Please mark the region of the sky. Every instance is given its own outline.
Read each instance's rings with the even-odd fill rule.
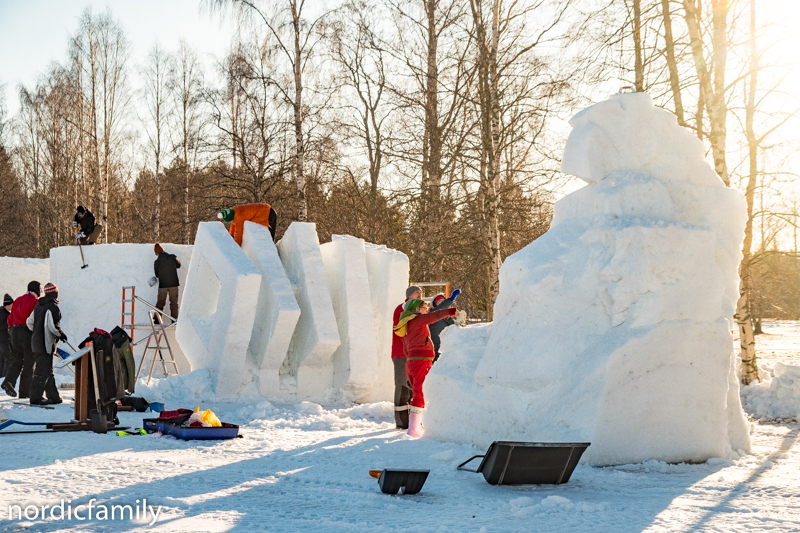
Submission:
[[[132,50],[131,64],[140,64],[154,43],[158,42],[167,50],[177,50],[180,38],[186,39],[209,68],[213,66],[212,55],[219,55],[229,44],[234,31],[234,23],[230,17],[224,18],[201,7],[201,0],[120,0],[108,1],[86,0],[0,0],[0,84],[5,84],[5,102],[12,117],[18,111],[17,88],[20,83],[33,88],[37,79],[53,61],[65,62],[68,40],[77,30],[80,17],[85,8],[91,7],[94,13],[100,13],[110,8],[115,18],[120,22],[130,41]]]

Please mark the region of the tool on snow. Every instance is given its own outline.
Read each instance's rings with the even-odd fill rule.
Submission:
[[[54,409],[54,407],[47,405],[32,404],[28,403],[20,402],[14,402],[15,405],[19,405],[25,407],[37,407],[47,409]]]
[[[85,269],[89,265],[85,263],[84,255],[82,251],[82,246],[79,240],[76,236],[76,243],[78,244],[82,261],[83,265],[82,263],[81,269]]]
[[[383,470],[370,470],[369,475],[374,478],[378,478],[378,483],[382,492],[386,494],[401,494],[406,495],[417,494],[422,488],[428,476],[430,470],[411,470],[385,469]]]
[[[16,424],[30,426],[45,426],[49,423],[45,422],[24,422],[11,419],[0,423],[0,428],[0,433],[4,433],[1,430],[2,430],[11,425]]]
[[[484,455],[477,455],[458,465],[457,469],[475,473],[482,473],[488,483],[494,485],[555,484],[567,483],[581,456],[590,443],[551,443],[494,441]],[[483,459],[476,471],[463,467],[478,457]]]
[[[90,413],[92,432],[105,434],[108,430],[107,418],[105,413],[102,409],[98,382],[99,378],[98,376],[94,350],[91,350],[90,355],[93,381],[96,398],[96,410]]]

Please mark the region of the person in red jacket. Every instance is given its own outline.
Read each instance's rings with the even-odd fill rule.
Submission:
[[[406,372],[406,364],[403,346],[403,339],[393,331],[392,348],[392,360],[394,367],[394,386],[395,384],[394,399],[396,428],[407,430],[409,425],[409,410],[412,393],[408,380]],[[417,286],[413,285],[406,289],[406,300],[395,309],[393,316],[393,328],[397,326],[404,306],[410,299],[421,299],[421,288]]]
[[[408,435],[415,437],[420,437],[425,433],[422,424],[422,416],[425,405],[423,391],[424,380],[431,368],[435,353],[428,325],[437,321],[458,314],[455,307],[429,312],[429,303],[415,298],[407,303],[394,332],[403,337],[404,352],[406,356],[406,371],[412,390],[412,397],[410,410]]]
[[[32,334],[28,327],[26,322],[36,306],[41,292],[41,284],[37,281],[32,281],[27,286],[28,292],[14,300],[10,314],[7,320],[7,325],[11,331],[10,338],[10,363],[5,378],[0,386],[10,397],[17,397],[14,387],[19,376],[20,381],[19,386],[19,398],[26,398],[30,397],[30,391],[33,374],[34,360],[31,341]]]

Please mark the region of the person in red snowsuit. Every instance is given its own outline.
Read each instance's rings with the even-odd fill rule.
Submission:
[[[429,312],[429,304],[420,300],[412,300],[407,303],[405,312],[401,315],[399,326],[403,324],[405,318],[409,318],[405,323],[406,330],[403,339],[404,352],[406,356],[406,371],[412,390],[412,396],[409,419],[409,426],[408,435],[420,438],[424,432],[422,425],[422,415],[425,405],[423,391],[423,385],[425,378],[430,370],[436,354],[430,335],[429,324],[445,318],[454,316],[458,313],[455,307]],[[401,316],[409,313],[417,313],[410,318]]]
[[[392,352],[391,356],[394,368],[394,383],[395,387],[394,396],[395,418],[397,429],[408,429],[409,421],[409,410],[412,393],[408,383],[405,356],[403,345],[403,339],[393,331],[392,340]],[[393,316],[393,329],[398,323],[404,306],[410,299],[421,299],[421,288],[417,286],[413,285],[406,289],[406,300],[395,309]]]

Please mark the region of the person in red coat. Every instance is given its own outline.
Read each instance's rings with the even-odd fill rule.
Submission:
[[[10,397],[16,397],[17,393],[14,388],[18,377],[20,378],[19,393],[20,398],[29,398],[35,360],[31,346],[32,335],[26,323],[28,318],[36,307],[41,293],[41,284],[37,281],[32,281],[27,286],[28,292],[14,300],[10,314],[7,320],[7,324],[10,330],[10,363],[5,378],[0,386]]]
[[[394,368],[394,382],[395,386],[394,399],[396,428],[406,430],[409,426],[409,411],[412,392],[407,377],[405,355],[403,345],[403,339],[393,331],[392,348],[392,360]],[[406,289],[406,300],[395,309],[393,316],[393,328],[397,326],[404,306],[410,299],[421,299],[421,288],[417,286],[413,285]]]
[[[412,390],[412,397],[410,410],[408,435],[415,437],[420,437],[425,433],[422,424],[422,416],[425,405],[423,391],[423,383],[432,366],[432,362],[436,355],[429,331],[429,324],[456,315],[458,310],[454,307],[429,312],[429,304],[418,299],[408,301],[395,329],[396,333],[403,338],[404,352],[406,356],[406,371]]]
[[[240,247],[242,246],[244,225],[245,221],[251,221],[266,226],[269,230],[273,239],[275,238],[275,230],[277,222],[277,215],[275,211],[269,204],[263,203],[253,203],[234,206],[233,208],[224,209],[218,214],[218,218],[226,222],[230,223],[229,233]]]

